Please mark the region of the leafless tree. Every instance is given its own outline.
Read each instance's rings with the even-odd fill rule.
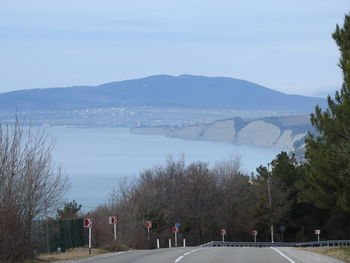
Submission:
[[[220,239],[219,229],[224,227],[227,231],[227,240],[251,241],[250,232],[254,229],[266,228],[265,224],[270,220],[272,211],[273,220],[278,220],[284,212],[285,205],[276,201],[285,199],[277,197],[277,185],[273,184],[272,190],[274,194],[273,211],[267,207],[266,196],[266,185],[264,180],[259,180],[241,172],[240,167],[240,158],[234,157],[217,163],[211,168],[208,163],[198,161],[186,165],[184,159],[176,160],[169,158],[164,166],[158,166],[141,172],[140,177],[132,183],[121,182],[120,187],[113,192],[109,209],[110,215],[118,215],[118,243],[129,247],[138,248],[155,247],[155,238],[160,238],[162,246],[167,246],[166,241],[173,236],[171,229],[174,223],[181,223],[179,238],[185,237],[188,244],[195,245],[212,240]],[[153,227],[151,231],[150,241],[149,242],[143,224],[145,220],[153,221]],[[100,208],[95,210],[96,218],[103,214],[102,218],[107,216],[106,211]],[[98,227],[101,229],[95,229],[96,233],[104,233],[103,225]],[[101,237],[100,245],[105,246],[109,244]],[[110,234],[109,245],[112,238]]]
[[[51,153],[53,148],[53,143],[49,141],[47,134],[42,130],[24,125],[18,121],[12,126],[0,125],[0,237],[0,258],[1,262],[18,262],[27,256],[30,256],[33,252],[31,232],[34,220],[40,219],[44,217],[50,209],[54,209],[58,203],[62,200],[62,195],[66,192],[69,187],[67,179],[62,173],[62,169],[54,164]]]

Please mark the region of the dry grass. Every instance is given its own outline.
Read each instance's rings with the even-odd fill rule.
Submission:
[[[350,263],[350,247],[335,247],[333,248],[303,248],[303,250],[309,251],[320,254],[328,256],[342,260]]]
[[[88,248],[75,248],[63,253],[41,254],[34,259],[25,261],[25,263],[40,263],[64,260],[76,260],[84,258],[90,257]],[[102,254],[107,253],[107,251],[100,249],[92,249],[91,256],[94,256]]]

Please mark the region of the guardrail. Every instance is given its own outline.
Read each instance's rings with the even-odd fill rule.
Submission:
[[[329,247],[340,246],[350,246],[350,240],[327,240],[329,241],[301,242],[240,242],[218,241],[212,241],[201,246],[206,247],[320,247],[325,246]]]

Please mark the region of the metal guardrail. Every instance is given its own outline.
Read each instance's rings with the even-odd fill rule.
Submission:
[[[204,247],[318,247],[327,246],[331,247],[338,246],[350,246],[350,240],[327,240],[329,241],[301,242],[248,242],[240,242],[218,241],[212,241],[208,243],[201,245]]]
[[[296,247],[305,247],[326,246],[350,246],[350,240],[329,240],[327,241],[309,242],[300,242],[296,243]]]

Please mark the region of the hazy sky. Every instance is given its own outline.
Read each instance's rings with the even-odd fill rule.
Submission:
[[[290,94],[323,95],[341,87],[341,71],[337,67],[339,52],[331,36],[336,24],[342,24],[345,13],[350,11],[349,0],[213,0],[209,1],[203,0],[125,0],[0,0],[0,92],[20,89],[84,85],[91,85],[158,74],[191,74],[213,76],[226,76],[248,80]]]

